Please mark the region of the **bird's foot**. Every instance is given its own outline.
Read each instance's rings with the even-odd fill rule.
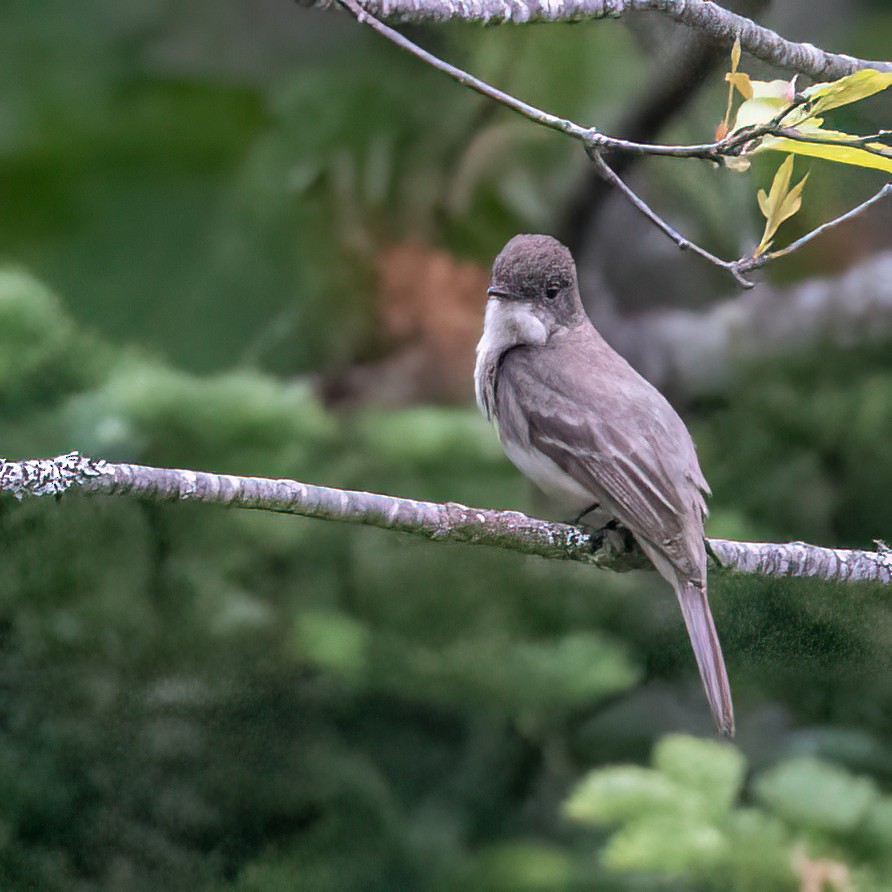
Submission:
[[[633,534],[616,519],[611,519],[599,527],[588,526],[591,531],[594,550],[598,550],[606,545],[617,554],[629,553],[635,549],[636,545]]]
[[[586,516],[596,511],[600,510],[600,505],[598,502],[594,502],[575,517],[572,521],[572,525],[580,525]]]

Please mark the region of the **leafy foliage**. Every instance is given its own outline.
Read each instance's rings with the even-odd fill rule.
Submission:
[[[859,888],[878,889],[891,868],[892,827],[886,819],[892,804],[892,796],[879,796],[873,781],[812,757],[792,758],[755,775],[750,784],[758,805],[738,805],[747,762],[738,749],[728,744],[675,735],[663,738],[654,749],[653,767],[622,766],[594,769],[577,787],[564,806],[568,818],[586,823],[620,825],[608,839],[601,856],[615,870],[651,872],[674,875],[710,887],[740,890],[801,888],[794,872],[808,865],[800,852],[807,849],[810,860],[819,857],[837,858],[847,847],[860,853],[852,870],[857,874]],[[861,845],[866,836],[872,844]]]
[[[123,870],[137,888],[188,888],[245,868],[241,884],[272,883],[277,870],[307,870],[318,888],[360,886],[377,875],[383,889],[421,875],[429,845],[449,864],[458,842],[449,822],[484,822],[484,815],[511,814],[512,778],[544,735],[576,708],[629,688],[640,676],[640,663],[609,631],[578,631],[565,617],[588,587],[570,578],[568,592],[528,617],[522,604],[539,596],[540,582],[507,556],[413,546],[374,530],[350,530],[287,518],[76,500],[3,506],[5,671],[16,692],[5,702],[3,750],[4,888],[115,887]],[[63,441],[158,464],[212,464],[349,484],[353,479],[429,496],[462,476],[451,494],[469,499],[483,480],[495,500],[512,501],[517,482],[504,466],[482,421],[469,412],[418,411],[357,419],[350,435],[306,390],[247,372],[199,378],[134,353],[100,345],[104,362],[77,388],[60,376],[42,397],[55,410],[20,424],[15,441],[24,449]],[[11,345],[9,368],[23,371],[14,383],[28,385],[29,356],[66,356],[86,339],[45,287],[16,273],[20,297],[8,312],[10,330],[23,331],[41,305],[51,320]],[[431,816],[430,841],[410,830],[423,788],[451,818]],[[331,871],[360,826],[366,852],[342,870]],[[282,853],[254,868],[248,862],[281,839]],[[444,475],[441,484],[423,481],[433,465]],[[494,578],[514,588],[492,597]]]
[[[745,100],[738,109],[731,134],[746,128],[775,122],[803,138],[769,135],[754,141],[748,152],[754,152],[769,149],[817,157],[832,161],[877,169],[888,173],[892,172],[892,148],[879,138],[863,138],[823,127],[823,120],[818,114],[862,100],[892,86],[892,73],[865,68],[831,83],[817,83],[797,94],[794,79],[789,82],[778,80],[767,82],[750,80],[743,72],[738,72],[732,59],[732,72],[727,76],[730,83],[740,91]]]
[[[0,742],[4,888],[116,888],[124,874],[131,888],[278,888],[300,874],[313,889],[476,886],[600,888],[644,871],[667,875],[670,883],[745,875],[753,888],[787,888],[796,844],[851,866],[868,889],[888,851],[888,727],[888,686],[887,594],[714,576],[711,587],[739,701],[764,698],[799,714],[806,729],[782,733],[773,751],[807,746],[813,756],[761,769],[749,786],[758,805],[737,806],[746,759],[732,746],[669,736],[658,743],[652,767],[600,767],[576,788],[565,809],[577,820],[620,823],[601,848],[557,825],[555,805],[584,765],[627,760],[669,728],[677,696],[652,680],[683,676],[697,720],[709,727],[681,623],[667,594],[647,575],[619,578],[487,552],[410,542],[380,531],[208,508],[65,499],[59,504],[0,504],[4,561],[3,670],[8,683]],[[8,312],[10,329],[23,332],[39,306],[52,318],[10,346],[10,368],[28,369],[27,356],[71,357],[86,344],[99,358],[77,382],[59,375],[36,391],[51,410],[18,415],[13,441],[28,454],[73,444],[152,463],[206,464],[490,505],[522,504],[523,492],[482,421],[470,410],[422,408],[337,419],[321,408],[305,387],[246,372],[200,377],[87,337],[44,285],[15,272],[18,297]],[[719,495],[716,517],[733,536],[739,517],[763,534],[774,535],[785,508],[791,529],[807,529],[812,504],[777,493],[763,504],[746,456],[766,468],[826,442],[855,464],[887,414],[877,388],[891,381],[879,350],[872,374],[839,374],[854,357],[844,353],[816,379],[804,362],[773,370],[775,412],[757,377],[728,410],[714,406],[697,435]],[[882,508],[866,492],[855,509],[828,507],[839,536],[843,517],[878,530]],[[833,719],[865,729],[822,738],[807,722]],[[738,451],[746,435],[774,445],[780,456]],[[835,441],[826,413],[847,432]],[[600,850],[600,867],[590,867],[588,848]],[[755,418],[784,425],[768,433]]]
[[[724,76],[729,85],[725,117],[716,130],[716,140],[750,136],[752,128],[770,126],[781,129],[784,133],[763,134],[744,142],[740,154],[726,159],[727,166],[737,170],[748,170],[752,156],[764,150],[778,150],[789,154],[776,171],[769,193],[761,189],[757,193],[759,207],[766,220],[764,232],[753,254],[757,256],[768,251],[778,227],[800,210],[802,192],[808,173],[791,189],[790,182],[794,155],[803,155],[892,173],[892,147],[884,141],[890,133],[885,128],[872,136],[863,137],[825,128],[820,114],[868,98],[892,86],[892,73],[865,68],[830,83],[816,83],[799,93],[796,88],[796,76],[791,80],[759,81],[738,70],[741,54],[739,37],[732,47],[730,71]],[[736,113],[732,114],[735,89],[744,98]]]

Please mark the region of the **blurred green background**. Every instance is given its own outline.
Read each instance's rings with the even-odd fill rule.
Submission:
[[[0,499],[0,889],[92,890],[733,889],[892,889],[892,606],[887,588],[711,575],[710,587],[739,713],[735,744],[716,742],[675,602],[655,574],[616,576],[498,552],[425,543],[376,530],[210,507],[71,498],[45,503]],[[470,402],[471,353],[484,298],[476,283],[500,245],[516,231],[553,231],[587,170],[575,145],[494,109],[340,15],[302,9],[284,0],[221,2],[5,0],[0,31],[0,453],[15,459],[75,450],[109,459],[269,476],[496,507],[531,506],[529,491]],[[892,530],[892,366],[888,342],[797,355],[744,370],[727,392],[681,403],[714,491],[712,534],[866,547]],[[608,22],[577,27],[406,29],[428,47],[550,110],[611,129],[662,72],[645,34]],[[761,230],[753,193],[773,171],[750,178],[661,164],[638,171],[645,188],[718,251],[756,242]],[[888,59],[892,18],[884,2],[850,4],[815,38],[851,53]],[[883,244],[888,235],[863,222],[766,274],[777,282],[835,270]],[[877,176],[815,165],[800,232],[877,189]],[[721,69],[670,130],[673,138],[707,139],[725,109]],[[889,126],[872,105],[840,122],[853,129]]]

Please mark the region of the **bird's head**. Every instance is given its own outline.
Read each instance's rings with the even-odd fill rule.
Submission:
[[[575,264],[569,250],[557,240],[547,235],[525,235],[516,236],[509,241],[494,261],[490,286],[488,290],[487,326],[496,325],[514,340],[514,344],[544,344],[557,329],[575,324],[583,313],[579,296]]]

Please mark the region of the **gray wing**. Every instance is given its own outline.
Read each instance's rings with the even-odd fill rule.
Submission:
[[[679,571],[699,579],[704,571],[703,522],[706,512],[704,493],[708,492],[688,430],[666,400],[616,354],[599,351],[590,366],[602,379],[573,380],[566,372],[551,373],[546,380],[542,379],[534,350],[517,350],[507,354],[499,386],[511,391],[503,396],[517,403],[529,426],[529,441],[590,492],[632,533],[656,546]]]
[[[658,570],[673,586],[688,630],[706,695],[720,733],[731,737],[735,731],[731,693],[721,648],[706,594],[706,558],[703,529],[708,488],[699,467],[693,443],[683,422],[660,394],[592,332],[577,339],[571,363],[542,362],[542,350],[524,348],[509,352],[505,357],[496,395],[516,425],[524,418],[530,445],[541,451],[585,489],[634,534]]]

